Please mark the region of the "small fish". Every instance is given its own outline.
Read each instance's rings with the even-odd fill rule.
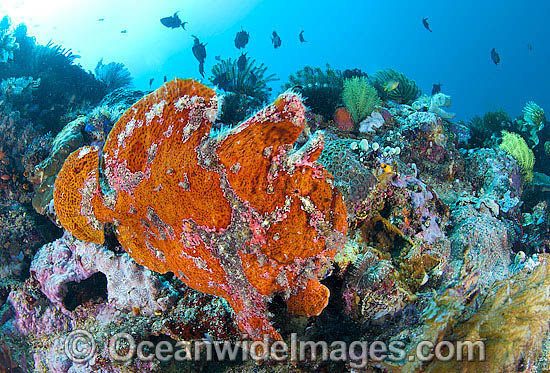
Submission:
[[[304,35],[303,37],[304,30],[302,30],[299,35],[299,38],[300,42],[308,42],[304,39]]]
[[[179,12],[175,12],[172,16],[161,18],[160,21],[163,25],[169,28],[175,29],[181,27],[185,30],[185,25],[189,22],[182,22],[178,15],[176,14]]]
[[[494,63],[497,67],[500,61],[500,57],[498,53],[496,51],[494,47],[491,51],[491,58]]]
[[[391,79],[385,83],[383,87],[384,91],[389,92],[393,91],[394,90],[398,87],[399,83],[399,81]]]
[[[153,81],[154,83],[154,78],[150,78],[149,81],[149,86],[151,89],[152,86]]]
[[[276,31],[274,31],[273,30],[271,39],[274,47],[276,49],[280,47],[282,43],[281,39],[278,35]]]
[[[102,22],[106,19],[102,18],[99,18],[98,21],[100,22]]]
[[[235,48],[240,49],[244,48],[249,41],[250,34],[242,29],[238,32],[237,33],[234,40]]]
[[[215,60],[217,61],[221,61],[221,56],[217,55],[219,56],[215,56]]]
[[[528,43],[527,46],[528,49],[531,53],[533,51],[533,47],[532,44]]]
[[[204,62],[200,62],[199,65],[199,72],[203,78],[204,76]]]
[[[126,34],[127,32],[127,30],[125,29],[119,32],[122,34]]]
[[[237,66],[239,71],[243,71],[246,67],[247,58],[246,55],[248,53],[242,53],[240,57],[238,58],[237,62]]]
[[[432,92],[432,96],[436,94],[441,92],[441,90],[442,84],[440,83],[436,84],[433,84]]]
[[[428,18],[423,18],[422,22],[423,22],[424,27],[430,32],[432,32],[432,30],[431,30],[428,22]]]
[[[192,35],[192,36],[195,40],[192,49],[192,51],[194,55],[199,62],[200,63],[204,63],[206,56],[206,50],[205,48],[206,44],[200,42],[198,38],[196,36]]]
[[[163,80],[164,83],[168,82],[167,81],[167,77],[168,76],[164,75]]]
[[[392,171],[392,169],[390,165],[383,163],[381,164],[380,165],[380,166],[383,170],[385,173],[391,173]]]

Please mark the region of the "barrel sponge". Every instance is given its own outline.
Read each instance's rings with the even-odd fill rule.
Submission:
[[[100,244],[104,242],[103,225],[95,218],[91,203],[93,195],[96,194],[98,185],[98,163],[99,149],[96,147],[85,146],[80,148],[69,155],[57,177],[54,186],[54,205],[57,217],[60,223],[77,238],[82,240]]]

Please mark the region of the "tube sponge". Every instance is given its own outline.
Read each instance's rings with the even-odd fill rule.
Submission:
[[[533,174],[532,172],[535,160],[533,151],[528,146],[525,140],[519,135],[515,133],[511,133],[506,131],[502,131],[502,141],[500,148],[513,157],[519,164],[525,182],[529,183],[533,179]]]
[[[380,100],[375,88],[369,85],[367,79],[364,77],[355,77],[344,81],[343,97],[343,102],[345,106],[350,113],[353,121],[357,124],[371,114]]]

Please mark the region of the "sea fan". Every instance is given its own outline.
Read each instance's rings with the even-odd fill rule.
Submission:
[[[103,59],[101,59],[96,66],[94,72],[97,79],[102,82],[106,85],[109,92],[113,91],[117,88],[128,87],[132,85],[132,78],[130,73],[126,67],[122,63],[118,63],[112,62],[108,64],[103,64]]]
[[[243,68],[239,69],[237,60],[225,59],[213,66],[210,81],[221,89],[226,91],[251,97],[258,100],[263,104],[267,102],[271,89],[267,87],[267,83],[278,80],[274,74],[266,75],[267,67],[262,63],[256,67],[256,60],[250,58],[245,56],[246,62]]]
[[[411,104],[422,94],[415,81],[408,78],[403,74],[394,70],[390,69],[388,70],[380,71],[376,72],[371,80],[372,85],[374,86],[383,100],[391,100],[401,104]],[[395,89],[387,91],[384,87],[390,81],[397,81],[398,85]]]

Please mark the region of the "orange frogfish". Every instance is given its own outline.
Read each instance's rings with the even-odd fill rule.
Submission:
[[[323,134],[318,132],[299,148],[293,147],[305,125],[304,107],[299,96],[292,93],[282,94],[271,104],[238,126],[215,136],[209,133],[217,116],[218,100],[213,90],[195,81],[174,79],[132,105],[114,126],[102,149],[93,146],[80,148],[68,157],[56,179],[54,190],[54,207],[60,223],[78,239],[103,244],[105,224],[111,224],[121,245],[140,264],[159,273],[171,271],[191,288],[226,299],[233,309],[240,329],[252,339],[259,340],[266,335],[275,341],[282,338],[270,323],[267,307],[272,295],[279,294],[285,299],[290,312],[305,315],[318,315],[328,303],[329,290],[318,281],[326,272],[336,251],[342,246],[347,229],[346,210],[342,196],[332,184],[332,177],[316,161],[323,147]]]

